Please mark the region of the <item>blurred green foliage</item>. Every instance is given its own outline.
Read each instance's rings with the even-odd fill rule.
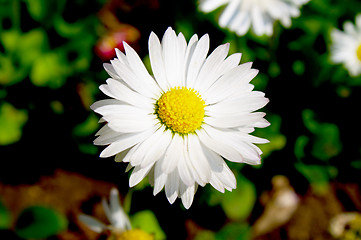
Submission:
[[[12,220],[10,211],[0,202],[0,230],[3,229],[8,229],[10,227],[11,223]]]
[[[50,208],[45,207],[41,206],[33,206],[25,209],[21,212],[16,222],[15,231],[17,235],[25,239],[43,239],[49,237],[58,233],[62,231],[66,230],[68,222],[65,216],[61,214]]]
[[[25,110],[19,110],[17,109],[9,103],[5,102],[3,102],[0,106],[0,145],[6,145],[11,144],[20,140],[22,133],[22,127],[26,124],[28,117],[27,111]]]
[[[154,234],[155,240],[161,240],[166,239],[166,236],[158,222],[157,218],[151,210],[144,210],[136,213],[130,217],[132,227],[141,229],[151,234]]]

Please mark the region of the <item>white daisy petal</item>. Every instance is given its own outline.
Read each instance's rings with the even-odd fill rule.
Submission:
[[[181,146],[185,143],[183,143],[183,138],[180,136],[176,134],[177,135],[174,135],[164,157],[164,161],[161,162],[163,163],[159,163],[161,166],[161,170],[166,173],[168,174],[172,172],[173,172],[177,165],[180,160],[180,157],[182,153],[183,149]]]
[[[78,217],[78,219],[86,225],[93,231],[97,233],[100,233],[107,229],[107,226],[95,218],[94,217],[83,214],[80,214]]]
[[[148,109],[148,110],[154,107],[150,102],[148,98],[136,92],[135,92],[125,85],[118,81],[112,79],[108,79],[106,86],[105,84],[100,86],[100,89],[102,92],[110,97],[117,99],[121,101],[141,108]]]
[[[166,182],[168,178],[168,174],[163,171],[162,170],[162,161],[165,159],[163,158],[158,162],[156,163],[154,173],[154,187],[153,194],[155,195],[159,193],[163,188],[164,187]]]
[[[199,4],[199,9],[206,13],[213,11],[223,5],[226,5],[218,20],[219,25],[223,28],[227,28],[239,35],[244,35],[252,27],[253,32],[257,35],[264,35],[262,34],[271,35],[273,32],[273,23],[278,20],[286,27],[289,27],[291,23],[291,17],[297,17],[301,14],[299,8],[304,4],[306,4],[309,0],[300,1],[292,0],[217,0],[201,0]]]
[[[193,52],[189,52],[189,57],[190,57],[188,66],[187,70],[188,70],[186,77],[186,83],[187,87],[192,88],[193,88],[196,80],[198,76],[200,68],[201,68],[206,58],[209,48],[209,38],[208,34],[206,34],[198,41],[196,46],[195,47]]]
[[[103,66],[111,77],[99,89],[111,99],[96,101],[90,108],[101,115],[101,121],[106,124],[96,134],[95,144],[108,146],[101,152],[100,157],[107,157],[115,155],[115,161],[128,163],[126,171],[131,171],[129,182],[130,187],[137,185],[146,177],[154,188],[153,195],[157,194],[164,188],[167,199],[171,204],[179,197],[186,209],[192,204],[197,187],[209,183],[220,192],[236,188],[236,179],[223,158],[235,162],[253,164],[259,164],[262,152],[255,144],[267,143],[268,140],[249,135],[257,127],[265,127],[269,125],[262,112],[254,112],[268,104],[268,100],[262,92],[253,91],[254,86],[250,82],[259,71],[251,68],[252,63],[239,64],[242,55],[238,53],[228,56],[229,44],[220,45],[207,57],[209,49],[209,38],[207,34],[198,39],[196,33],[187,43],[182,33],[176,34],[172,28],[168,28],[160,42],[158,37],[152,32],[149,38],[149,55],[154,78],[150,76],[137,54],[129,45],[125,44],[125,54],[116,49],[117,58]],[[115,201],[111,200],[111,206],[104,207],[111,222],[119,228],[128,227],[127,223],[118,221],[124,215]],[[236,17],[237,9],[231,7],[228,11],[231,15],[223,17],[229,22]],[[268,19],[263,17],[262,31],[269,31]],[[245,6],[234,0],[234,6]],[[119,216],[112,221],[112,216]],[[214,1],[210,6],[217,5]]]
[[[168,180],[165,184],[165,190],[166,196],[168,200],[171,204],[175,201],[178,195],[179,183],[180,181],[179,176],[177,171],[173,171],[172,173],[168,174]]]
[[[193,175],[195,179],[199,185],[204,186],[207,182],[208,184],[211,174],[211,170],[208,162],[202,150],[201,143],[200,145],[199,138],[195,135],[189,135],[188,138],[188,145],[189,149],[190,159],[197,159],[197,161],[189,161],[192,166],[194,174]]]
[[[136,185],[144,179],[144,178],[148,173],[152,167],[154,165],[149,165],[145,167],[135,166],[129,179],[129,186],[132,187]]]
[[[189,209],[193,201],[196,188],[194,184],[190,186],[188,186],[184,184],[181,183],[180,186],[180,192],[179,194],[181,198],[183,204],[186,209]]]
[[[344,25],[344,32],[337,29],[333,29],[331,33],[332,44],[331,49],[331,58],[332,62],[336,63],[342,63],[344,67],[348,70],[350,76],[354,77],[361,75],[361,29],[357,26],[361,20],[361,14],[356,15],[356,26],[350,22],[346,22]]]
[[[221,75],[223,71],[222,66],[222,64],[228,53],[229,49],[229,44],[228,43],[222,45],[218,47],[212,52],[204,63],[200,71],[197,79],[194,85],[194,88],[199,89],[205,90],[209,88]]]
[[[163,91],[165,91],[170,88],[170,86],[167,80],[166,72],[164,70],[165,67],[162,52],[162,47],[160,42],[157,36],[152,32],[149,38],[149,53],[150,61],[153,73],[158,84]]]
[[[101,152],[100,157],[104,157],[103,158],[112,156],[129,148],[133,146],[138,143],[143,141],[152,135],[155,131],[154,129],[151,129],[146,131],[138,133],[132,133],[121,135],[123,137],[121,137],[111,144]]]

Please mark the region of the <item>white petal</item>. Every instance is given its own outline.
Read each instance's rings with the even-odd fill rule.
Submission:
[[[159,150],[155,144],[159,142],[164,140],[162,139],[167,137],[164,134],[164,128],[163,126],[158,129],[150,136],[145,140],[141,142],[136,152],[131,156],[129,160],[132,165],[135,166],[141,165],[143,167],[150,164],[152,165],[155,161],[159,159],[162,154],[165,150],[166,146],[165,145],[166,143],[162,145],[160,149]],[[145,164],[141,164],[144,162],[145,160]]]
[[[191,166],[193,178],[196,180],[199,185],[204,186],[207,182],[208,184],[211,176],[211,170],[207,159],[202,149],[201,145],[197,136],[193,134],[189,134],[188,137],[188,150],[190,158],[189,158]]]
[[[150,98],[145,97],[142,95],[132,90],[127,86],[118,81],[112,79],[108,79],[107,81],[107,85],[104,85],[106,84],[100,86],[100,90],[105,94],[111,97],[140,108],[143,108],[148,110],[154,108],[154,104]]]
[[[204,129],[200,129],[202,130],[197,131],[197,133],[202,143],[203,144],[210,149],[214,151],[225,158],[230,161],[237,162],[243,162],[244,160],[243,156],[233,147],[230,146],[221,141],[212,135],[212,136],[208,135],[208,134]]]
[[[213,84],[220,76],[223,70],[222,68],[222,64],[228,53],[229,49],[229,43],[218,46],[209,56],[208,56],[201,69],[194,85],[195,90],[196,89],[205,90],[209,88],[209,86]]]
[[[147,85],[143,83],[143,79],[139,79],[137,75],[133,72],[132,68],[127,64],[129,63],[123,63],[116,59],[117,60],[111,60],[111,63],[117,73],[124,82],[131,88],[135,91],[147,97],[151,98],[155,96],[154,93],[153,89],[149,89]]]
[[[165,184],[165,190],[166,196],[168,200],[172,205],[176,199],[178,195],[179,182],[180,182],[179,176],[176,170],[174,171],[168,175],[167,181]]]
[[[144,141],[146,139],[154,133],[155,129],[150,129],[144,132],[124,134],[120,139],[115,142],[112,143],[106,148],[101,152],[100,157],[104,158],[112,156],[129,148],[140,142]]]
[[[165,184],[167,180],[168,176],[169,175],[165,173],[161,170],[161,166],[163,159],[160,160],[160,161],[155,164],[154,177],[154,185],[153,194],[155,195],[159,193],[161,191]]]
[[[180,156],[181,156],[183,150],[183,146],[182,146],[184,143],[182,137],[175,133],[168,148],[165,154],[164,159],[161,164],[161,170],[166,173],[168,174],[172,172],[173,172],[177,165],[180,160]]]
[[[179,194],[182,200],[182,202],[185,208],[188,209],[191,205],[193,201],[195,192],[196,190],[195,184],[188,186],[182,183],[180,183],[180,192]]]
[[[171,131],[162,129],[163,132],[161,132],[159,137],[154,141],[153,142],[153,147],[149,150],[147,152],[141,164],[141,167],[144,167],[150,164],[152,164],[156,161],[160,159],[165,153],[165,152],[170,144],[172,138],[172,134]],[[160,129],[159,132],[161,131]]]
[[[184,144],[181,145],[180,157],[177,167],[179,175],[184,184],[185,184],[188,186],[194,185],[194,179],[189,169],[189,165],[188,164],[189,160],[189,156],[187,152],[187,141],[184,137]]]
[[[170,87],[170,86],[167,80],[164,62],[163,60],[162,47],[158,38],[152,31],[149,38],[149,53],[150,61],[153,73],[158,84],[163,91],[167,91]]]
[[[115,70],[113,66],[109,63],[104,63],[103,66],[107,73],[114,79],[122,81],[121,79]]]
[[[227,6],[225,10],[222,13],[219,19],[219,25],[222,27],[226,27],[231,21],[237,13],[239,8],[240,1],[231,1]]]
[[[144,178],[149,172],[153,165],[149,165],[146,167],[135,166],[134,170],[133,170],[131,175],[129,179],[129,187],[132,187],[136,185],[144,179]]]
[[[207,117],[204,118],[205,123],[206,123],[215,127],[220,128],[231,128],[243,126],[249,127],[247,126],[253,126],[262,119],[265,115],[266,114],[261,112],[249,113],[240,113],[229,115],[223,115],[216,112],[210,112],[211,116]],[[218,114],[220,115],[215,115]]]
[[[228,0],[202,0],[199,5],[200,10],[204,12],[210,12],[214,10],[219,7],[228,2]]]
[[[150,92],[151,91],[154,95],[152,96],[156,96],[159,94],[160,90],[156,84],[154,80],[149,74],[144,65],[142,61],[137,54],[134,49],[129,46],[126,42],[123,42],[124,47],[129,65],[133,71],[133,72],[137,77],[137,78],[142,80],[142,84],[144,84]]]
[[[128,217],[121,206],[119,200],[119,193],[117,189],[116,188],[112,188],[110,194],[110,204],[111,218],[108,217],[112,225],[113,226],[120,229],[127,230],[131,228],[131,226],[130,221]]]
[[[107,121],[110,128],[117,132],[126,133],[138,132],[145,131],[154,126],[158,123],[157,119],[154,115],[144,114],[137,112],[132,112],[131,114],[129,113],[122,114],[120,113],[108,115],[104,116],[103,118]]]
[[[86,225],[93,231],[99,233],[107,229],[106,225],[101,222],[93,217],[84,214],[80,214],[78,217],[78,219]]]
[[[192,53],[191,51],[189,56],[190,58],[188,66],[188,69],[186,77],[186,84],[188,88],[193,88],[197,77],[202,66],[206,58],[209,48],[209,38],[208,34],[205,34],[197,43]]]
[[[163,37],[162,42],[162,47],[163,53],[162,51],[164,62],[164,70],[166,73],[167,81],[171,87],[174,87],[178,85],[179,81],[179,68],[179,62],[180,62],[178,54],[178,42],[177,37],[173,29],[169,27],[166,31]]]

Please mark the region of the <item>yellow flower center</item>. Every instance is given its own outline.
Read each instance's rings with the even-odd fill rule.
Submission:
[[[126,231],[121,233],[121,234],[116,236],[116,240],[154,240],[154,236],[139,229],[133,229]]]
[[[205,102],[197,91],[191,88],[181,87],[174,87],[162,95],[156,104],[155,112],[162,123],[166,125],[170,129],[174,132],[182,135],[194,132],[197,129],[202,125],[205,113]]]
[[[357,49],[356,54],[357,54],[357,58],[361,61],[361,44],[360,44]]]

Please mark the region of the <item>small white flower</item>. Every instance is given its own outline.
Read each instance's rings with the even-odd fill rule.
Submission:
[[[337,29],[335,29],[331,32],[331,36],[333,43],[331,47],[331,60],[335,63],[342,63],[348,71],[351,76],[357,76],[361,74],[361,13],[356,18],[356,25],[354,25],[350,22],[344,22],[344,32]]]
[[[219,18],[219,25],[223,28],[227,27],[232,31],[239,35],[245,35],[251,27],[254,33],[259,36],[264,34],[269,35],[273,35],[273,25],[276,20],[278,20],[286,27],[290,27],[291,23],[291,17],[297,17],[301,14],[299,8],[310,0],[200,0],[200,4],[199,7],[201,11],[208,13],[224,5],[227,5]]]
[[[111,230],[112,232],[119,233],[130,230],[131,228],[130,220],[122,208],[119,201],[119,194],[117,189],[112,188],[110,194],[110,200],[109,205],[104,198],[102,201],[102,205],[106,215],[111,225],[106,225],[95,218],[81,213],[78,217],[79,220],[85,224],[92,230],[95,232],[100,233],[104,232],[106,230]]]
[[[249,83],[259,71],[251,68],[252,62],[239,65],[241,54],[234,54],[228,57],[229,44],[220,45],[207,57],[209,46],[209,38],[207,34],[200,38],[195,35],[191,38],[188,44],[181,33],[177,36],[172,29],[168,27],[161,42],[155,34],[151,33],[149,39],[149,53],[152,70],[154,77],[149,74],[136,52],[124,42],[125,54],[116,49],[118,58],[103,66],[111,77],[106,84],[100,86],[101,91],[112,98],[94,103],[91,107],[94,111],[102,115],[102,120],[107,123],[98,133],[94,143],[98,145],[108,145],[99,156],[106,157],[116,155],[115,160],[129,163],[128,170],[134,167],[129,180],[130,187],[135,186],[147,175],[154,188],[154,195],[160,192],[164,187],[167,198],[171,204],[180,196],[186,209],[190,207],[198,185],[203,186],[208,183],[221,192],[225,189],[230,191],[236,187],[236,180],[232,172],[222,158],[239,163],[259,164],[261,151],[254,143],[267,143],[267,140],[248,135],[257,127],[265,127],[270,124],[264,119],[265,113],[254,112],[267,104],[268,100],[262,92],[252,91],[254,86]]]

